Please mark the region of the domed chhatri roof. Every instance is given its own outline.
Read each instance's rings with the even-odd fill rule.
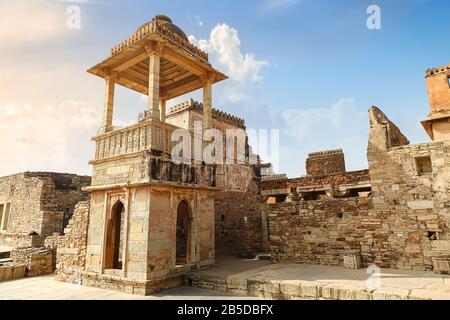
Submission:
[[[140,26],[137,30],[138,31],[144,28],[148,25],[151,25],[155,21],[162,27],[176,34],[177,34],[185,40],[189,42],[188,38],[184,32],[177,25],[173,24],[172,20],[167,16],[163,15],[157,15],[153,20]]]
[[[156,15],[151,21],[144,24],[139,27],[134,34],[127,39],[111,49],[111,56],[115,55],[151,34],[161,36],[184,48],[191,53],[207,62],[208,60],[208,55],[203,51],[191,43],[186,35],[179,27],[172,23],[172,21],[169,17],[162,15]]]

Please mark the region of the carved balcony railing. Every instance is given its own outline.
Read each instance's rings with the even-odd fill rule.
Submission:
[[[149,119],[127,127],[102,134],[99,134],[91,139],[96,142],[95,160],[101,160],[118,156],[126,155],[152,149],[167,153],[171,153],[172,147],[178,142],[172,142],[171,138],[173,131],[178,128],[169,124]]]

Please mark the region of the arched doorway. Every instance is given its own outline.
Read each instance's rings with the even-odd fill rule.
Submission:
[[[176,236],[176,264],[179,265],[187,264],[190,259],[190,251],[191,239],[190,235],[191,231],[191,216],[189,206],[187,202],[184,200],[178,204],[177,211]]]
[[[122,269],[122,256],[121,252],[122,244],[122,225],[123,215],[125,208],[121,201],[117,201],[113,206],[107,220],[107,228],[105,260],[105,269]]]

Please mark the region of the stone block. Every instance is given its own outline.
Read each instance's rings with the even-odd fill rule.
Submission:
[[[348,269],[360,269],[362,266],[361,260],[361,256],[360,252],[347,252],[343,254],[344,263],[344,267]]]
[[[408,207],[414,210],[427,209],[433,209],[434,207],[434,201],[430,200],[418,200],[414,201],[408,201],[407,203]]]
[[[282,281],[280,285],[280,290],[283,295],[300,298],[312,298],[316,299],[320,297],[321,292],[320,291],[320,285],[314,282],[301,280],[291,280],[287,281]]]
[[[431,258],[433,263],[433,271],[440,274],[450,274],[450,256],[444,256],[440,257],[433,257]]]
[[[373,300],[407,300],[410,292],[410,290],[403,289],[399,288],[383,287],[382,288],[376,289],[372,294]]]

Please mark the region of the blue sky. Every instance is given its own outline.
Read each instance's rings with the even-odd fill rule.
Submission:
[[[380,107],[415,144],[429,140],[418,122],[429,113],[424,77],[426,68],[450,64],[449,24],[444,17],[450,8],[450,2],[435,0],[387,0],[383,1],[347,0],[248,0],[244,1],[104,0],[59,1],[53,0],[17,0],[16,4],[1,0],[0,5],[0,20],[4,23],[0,41],[10,43],[0,50],[0,67],[3,73],[0,83],[5,89],[0,95],[0,116],[7,120],[0,127],[0,143],[9,146],[8,156],[0,166],[1,174],[27,170],[69,171],[90,174],[88,160],[92,157],[93,147],[89,139],[95,132],[100,120],[103,101],[103,81],[86,73],[86,69],[107,57],[110,48],[126,38],[139,26],[158,14],[168,15],[198,45],[209,51],[213,65],[228,74],[231,79],[214,87],[214,106],[245,118],[248,128],[279,128],[281,133],[280,171],[292,177],[303,174],[306,153],[324,149],[343,147],[349,171],[367,168],[366,155],[368,127],[367,110],[372,104]],[[143,98],[125,89],[119,89],[116,96],[115,120],[119,124],[135,121],[145,105]],[[66,30],[64,22],[67,17],[66,8],[74,3],[81,8],[82,29],[74,31]],[[382,30],[370,30],[366,27],[367,7],[376,3],[381,9]],[[31,24],[35,37],[27,37],[23,23]],[[22,162],[23,152],[30,152],[35,161]],[[52,130],[61,130],[56,137],[42,137],[49,134]],[[223,53],[219,49],[231,45],[230,52]],[[25,127],[34,118],[39,120],[30,128]]]

